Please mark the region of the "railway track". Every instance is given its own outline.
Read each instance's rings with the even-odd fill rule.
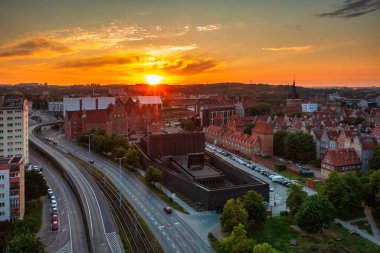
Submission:
[[[133,211],[124,198],[121,198],[121,202],[119,205],[119,196],[117,188],[100,172],[95,168],[90,170],[88,163],[87,163],[73,155],[71,155],[81,166],[84,169],[88,172],[97,184],[105,196],[108,204],[110,208],[116,223],[119,225],[119,232],[124,235],[125,240],[129,247],[131,252],[152,253],[157,252],[151,243],[151,240],[144,230],[137,218],[134,211]]]

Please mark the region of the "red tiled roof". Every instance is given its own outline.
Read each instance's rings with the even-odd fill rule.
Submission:
[[[273,133],[273,129],[272,126],[267,123],[263,121],[259,121],[256,125],[252,130],[253,133],[262,134],[271,134]]]
[[[361,164],[361,162],[355,150],[351,148],[342,148],[344,149],[328,150],[326,153],[324,157],[322,162],[333,166],[339,166],[356,165]]]

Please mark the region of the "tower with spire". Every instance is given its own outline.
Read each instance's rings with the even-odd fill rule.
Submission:
[[[297,93],[296,85],[295,76],[293,79],[293,85],[291,86],[291,90],[289,94],[288,95],[288,99],[286,99],[286,105],[287,107],[291,107],[294,109],[300,108],[299,109],[300,113],[302,110],[302,99],[298,98],[300,97],[298,91]],[[298,111],[297,109],[296,111]]]

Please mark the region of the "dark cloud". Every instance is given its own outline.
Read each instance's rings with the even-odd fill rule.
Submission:
[[[86,69],[95,68],[106,66],[119,65],[129,64],[131,63],[136,62],[140,59],[136,56],[101,56],[99,57],[95,57],[82,59],[63,62],[59,64],[59,67],[68,68],[82,68]]]
[[[187,63],[183,61],[178,61],[174,64],[160,69],[165,71],[165,72],[177,75],[192,75],[204,72],[218,65],[218,63],[213,60],[204,60],[202,61]]]
[[[39,52],[45,50],[53,51],[58,52],[66,52],[70,51],[69,48],[62,44],[57,42],[51,41],[44,39],[31,39],[33,40],[28,40],[11,46],[5,47],[0,48],[0,57],[5,57],[26,56],[31,55],[37,52]]]
[[[380,8],[380,0],[345,0],[339,9],[338,9],[334,11],[325,13],[317,14],[317,16],[322,17],[329,17],[350,18],[357,17],[374,11]]]

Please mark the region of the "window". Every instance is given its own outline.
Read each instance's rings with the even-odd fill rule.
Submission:
[[[6,112],[8,113],[6,114],[12,114],[14,112],[10,110]]]
[[[0,184],[0,190],[4,190],[5,186],[4,184]]]
[[[0,193],[0,199],[5,197],[5,194],[4,193]]]
[[[0,216],[4,216],[5,214],[5,212],[0,212]]]
[[[0,207],[4,207],[5,205],[5,203],[4,202],[0,202]]]
[[[5,176],[4,175],[0,175],[0,180],[4,180],[5,178]]]

